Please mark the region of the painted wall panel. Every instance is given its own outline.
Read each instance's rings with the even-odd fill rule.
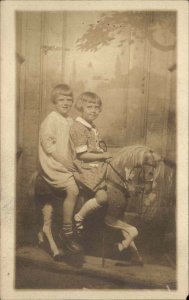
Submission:
[[[63,62],[63,54],[64,50],[63,41],[64,38],[63,33],[64,27],[63,13],[44,13],[44,37],[42,46],[43,52],[42,50],[43,72],[43,94],[42,98],[43,104],[43,117],[50,111],[52,107],[50,101],[50,94],[53,87],[57,84],[62,82],[63,70],[64,67]]]
[[[144,89],[145,71],[147,68],[145,57],[147,55],[146,50],[146,45],[147,41],[144,39],[141,40],[134,35],[132,35],[131,38],[133,42],[130,46],[130,62],[128,91],[127,112],[127,140],[128,144],[140,143],[144,143],[144,128],[145,124],[144,119],[145,121],[144,114],[145,104],[146,98]]]
[[[23,193],[21,208],[22,209],[27,198],[28,186],[29,181],[31,174],[35,171],[36,167],[37,158],[38,136],[39,126],[40,104],[40,99],[41,93],[40,89],[41,75],[41,48],[40,50],[41,42],[41,13],[34,13],[32,16],[30,13],[26,13],[25,16],[26,20],[25,25],[25,34],[22,38],[22,44],[25,45],[25,70],[23,70],[24,77],[23,86],[24,93],[22,95],[24,103],[23,120],[23,146],[22,169],[22,174],[21,178],[22,184],[22,195]]]

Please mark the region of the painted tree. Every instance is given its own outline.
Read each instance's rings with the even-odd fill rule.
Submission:
[[[100,19],[94,24],[90,24],[88,30],[84,33],[82,37],[77,40],[77,49],[84,51],[89,51],[96,52],[104,46],[108,46],[112,41],[118,41],[117,46],[121,48],[124,52],[124,44],[127,40],[123,37],[129,33],[127,32],[132,32],[132,36],[130,40],[130,44],[132,44],[134,38],[143,39],[147,39],[153,47],[155,47],[162,51],[169,51],[174,49],[176,45],[175,39],[176,37],[176,14],[173,12],[142,12],[130,11],[128,12],[122,11],[120,12],[114,12],[102,13]],[[166,45],[157,40],[156,35],[159,26],[164,32],[168,32],[171,37],[173,41],[170,45]]]

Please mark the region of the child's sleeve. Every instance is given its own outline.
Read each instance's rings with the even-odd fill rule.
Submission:
[[[74,147],[75,150],[77,154],[85,152],[88,150],[88,138],[87,134],[84,127],[83,129],[82,127],[77,125],[78,124],[73,124],[70,129],[70,138]]]
[[[49,118],[50,119],[46,119],[44,123],[41,126],[39,136],[39,141],[44,150],[47,154],[49,154],[53,153],[56,149],[56,127],[53,121],[53,119]]]

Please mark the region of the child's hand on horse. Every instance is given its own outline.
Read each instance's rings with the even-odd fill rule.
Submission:
[[[112,159],[112,155],[108,152],[104,152],[103,154],[103,158],[106,162],[110,162]]]

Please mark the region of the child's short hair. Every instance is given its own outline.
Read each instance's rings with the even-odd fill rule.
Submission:
[[[65,84],[59,84],[55,86],[52,91],[51,96],[51,101],[54,103],[56,103],[57,96],[62,95],[69,96],[73,98],[73,93],[69,85]]]
[[[76,103],[75,107],[78,111],[82,112],[83,108],[83,106],[87,103],[97,103],[99,106],[101,112],[102,104],[102,102],[100,97],[96,94],[92,92],[85,92],[83,93],[79,96],[77,103],[76,101]]]

